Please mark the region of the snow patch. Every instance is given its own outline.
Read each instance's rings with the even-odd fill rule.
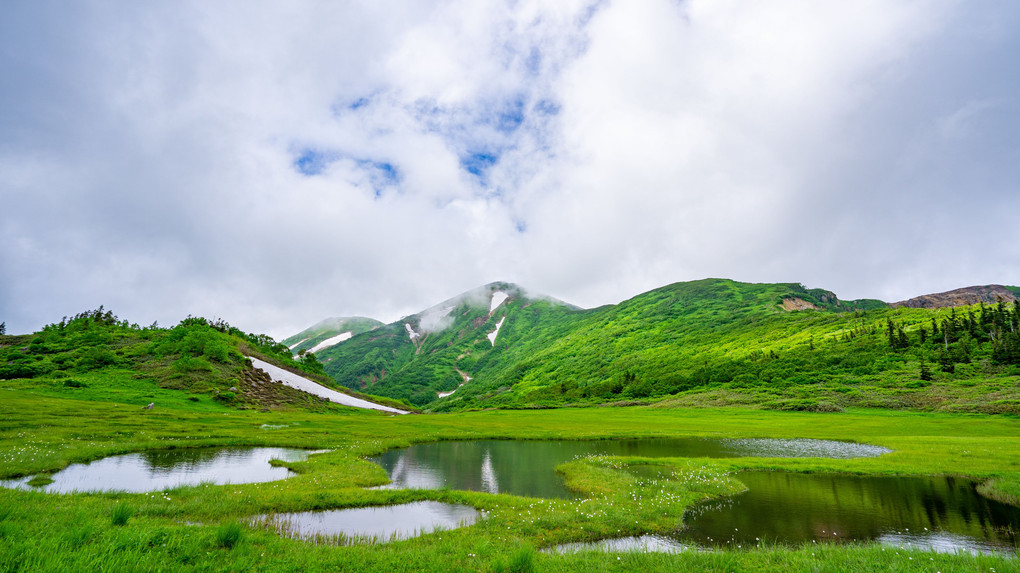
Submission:
[[[493,346],[494,346],[496,338],[500,329],[506,318],[504,315],[496,325],[496,329],[492,332],[487,335],[487,337],[490,341]]]
[[[307,393],[322,397],[339,404],[360,408],[371,409],[400,414],[406,414],[406,411],[377,404],[348,395],[328,388],[306,378],[252,357],[245,357],[250,360],[255,368],[264,371],[274,380]]]
[[[439,398],[444,398],[449,396],[455,393],[458,388],[464,384],[460,384],[457,389],[452,390],[448,392],[437,392],[438,399]]]
[[[420,333],[415,332],[409,323],[405,323],[405,328],[408,333],[410,339],[413,341],[417,338],[420,337]]]
[[[490,303],[490,314],[504,302],[510,296],[506,293],[501,291],[495,291],[491,294]]]
[[[464,386],[468,382],[473,378],[458,368],[455,368],[456,372],[461,376],[464,381],[460,384],[455,389],[448,392],[437,392],[438,398],[444,398],[449,396],[455,393],[459,388]]]
[[[308,337],[288,347],[291,351],[292,350],[301,344],[309,340],[312,337]]]
[[[352,332],[344,332],[344,333],[331,337],[322,341],[307,352],[314,353],[318,351],[334,345],[352,338],[353,334]]]

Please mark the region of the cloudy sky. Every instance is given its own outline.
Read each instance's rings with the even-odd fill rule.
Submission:
[[[25,332],[102,304],[130,322],[172,325],[188,314],[223,318],[238,327],[283,338],[327,316],[365,315],[389,322],[484,283],[504,279],[585,307],[613,303],[672,282],[719,276],[752,282],[798,282],[835,291],[842,298],[900,299],[975,284],[1020,284],[1020,3],[1010,0],[799,0],[453,1],[175,2],[12,0],[0,7],[0,318],[11,332]]]

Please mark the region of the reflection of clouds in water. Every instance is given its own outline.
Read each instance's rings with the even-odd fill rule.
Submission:
[[[281,533],[300,538],[313,538],[317,536],[342,536],[359,540],[382,542],[398,539],[405,539],[437,530],[461,527],[473,524],[482,516],[478,510],[469,506],[427,501],[390,506],[324,511],[303,512],[260,517]]]
[[[922,534],[912,534],[904,532],[887,533],[880,536],[877,540],[880,544],[904,548],[930,550],[939,553],[953,554],[960,552],[967,552],[975,555],[982,554],[1004,554],[1003,546],[996,546],[973,538],[940,531],[933,531]]]
[[[548,548],[543,552],[552,553],[575,553],[589,551],[618,552],[642,552],[675,553],[694,550],[699,550],[698,546],[685,544],[671,538],[655,535],[646,535],[642,536],[606,539],[590,542],[567,543]]]
[[[803,457],[822,457],[840,459],[847,459],[865,457],[873,457],[892,452],[892,450],[879,446],[849,442],[813,439],[789,439],[749,438],[726,440],[729,448],[740,455],[749,456],[794,458]]]
[[[307,458],[309,451],[284,448],[203,449],[165,451],[159,454],[139,453],[108,457],[85,464],[72,464],[52,476],[52,483],[33,490],[58,493],[68,493],[74,491],[114,491],[143,492],[204,483],[217,484],[266,482],[285,478],[292,474],[289,469],[269,465],[269,460],[299,461]],[[27,479],[1,482],[4,487],[28,489]]]
[[[445,484],[442,474],[439,470],[412,458],[405,450],[399,454],[393,464],[392,468],[387,468],[385,463],[380,459],[372,460],[381,465],[388,471],[391,483],[372,489],[441,489]]]

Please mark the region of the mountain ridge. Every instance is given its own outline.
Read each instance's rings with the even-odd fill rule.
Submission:
[[[926,294],[890,304],[893,308],[903,306],[913,308],[945,308],[983,303],[995,303],[1000,299],[1006,302],[1013,302],[1017,300],[1020,288],[994,284],[965,287],[939,293]]]
[[[1008,309],[975,308],[960,316],[955,310],[899,308],[875,299],[844,301],[825,289],[809,289],[798,283],[742,283],[723,278],[668,284],[613,305],[584,309],[531,293],[516,284],[499,282],[480,287],[316,353],[328,374],[340,384],[356,390],[401,399],[434,410],[469,407],[514,407],[654,398],[712,390],[752,387],[766,390],[761,402],[784,408],[854,405],[867,402],[860,389],[878,379],[914,384],[926,364],[941,364],[940,382],[955,380],[952,368],[995,357],[999,365],[1010,353],[993,337]],[[946,338],[941,350],[930,341],[937,321],[950,320],[955,333],[970,329],[965,337]],[[792,384],[808,384],[803,390],[824,390],[816,396],[796,389]],[[506,297],[494,305],[496,292]]]

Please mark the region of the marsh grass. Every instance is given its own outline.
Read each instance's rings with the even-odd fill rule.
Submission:
[[[215,529],[214,536],[215,546],[222,548],[231,549],[245,538],[245,529],[238,521],[232,521],[220,525]]]
[[[123,526],[127,524],[129,519],[135,514],[135,507],[123,502],[114,505],[110,511],[110,519],[113,526]]]
[[[54,482],[50,474],[37,474],[25,483],[28,485],[34,487],[43,487],[50,484]]]
[[[532,550],[556,544],[671,531],[681,524],[684,509],[699,501],[730,494],[743,487],[732,473],[744,468],[882,475],[955,474],[987,480],[986,494],[1016,495],[1020,481],[1020,423],[1017,418],[876,411],[829,414],[717,409],[614,408],[508,412],[500,411],[393,418],[356,413],[342,414],[158,409],[144,412],[131,406],[46,397],[24,391],[0,388],[0,472],[5,477],[51,472],[75,462],[146,449],[223,445],[282,446],[332,450],[309,458],[301,474],[282,481],[242,485],[199,485],[141,494],[112,493],[55,495],[34,491],[0,489],[0,571],[169,570],[492,570],[575,571],[579,570],[706,571],[991,571],[1018,570],[1016,561],[999,556],[935,554],[927,551],[852,544],[677,554],[546,554]],[[714,459],[585,457],[556,468],[569,486],[585,497],[577,500],[548,500],[452,490],[375,490],[364,488],[387,483],[385,471],[362,458],[420,441],[467,439],[567,439],[685,436],[846,439],[885,446],[895,451],[879,457],[847,460],[755,458]],[[385,543],[302,541],[250,523],[256,515],[405,503],[427,500],[469,505],[487,513],[476,525]],[[122,525],[115,525],[113,512],[133,508]],[[264,423],[281,427],[270,432],[260,429]]]

